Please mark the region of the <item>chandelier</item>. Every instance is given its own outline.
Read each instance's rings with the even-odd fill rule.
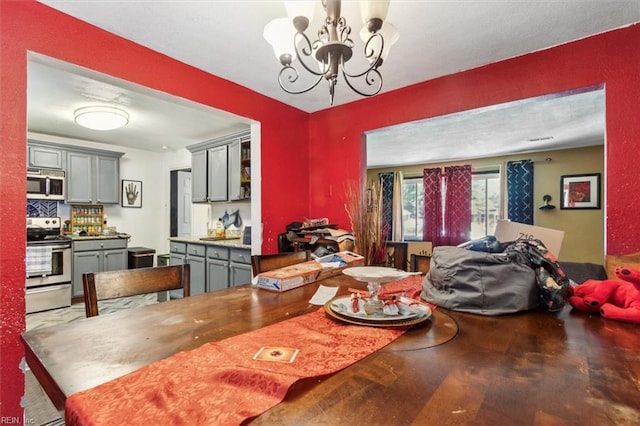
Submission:
[[[389,0],[372,0],[360,2],[361,14],[364,25],[359,34],[364,43],[363,56],[369,63],[356,73],[346,68],[345,64],[352,58],[355,44],[351,38],[351,28],[341,13],[341,0],[320,0],[326,16],[317,32],[317,37],[313,42],[305,33],[313,17],[313,10],[317,1],[284,1],[288,17],[275,19],[265,26],[264,37],[272,46],[277,57],[282,65],[278,78],[281,88],[288,93],[299,94],[307,92],[314,88],[324,79],[328,82],[331,106],[334,101],[335,88],[340,74],[348,86],[355,92],[363,96],[374,96],[380,92],[383,82],[379,69],[388,55],[389,48],[398,38],[398,32],[392,24],[384,21],[388,10]],[[307,85],[301,81],[299,70],[303,69],[311,75],[311,83]],[[293,66],[297,57],[299,67]]]

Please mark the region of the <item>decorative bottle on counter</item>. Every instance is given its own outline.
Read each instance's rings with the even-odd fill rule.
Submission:
[[[215,236],[220,238],[224,238],[225,236],[225,231],[223,223],[221,218],[220,217],[216,224],[215,232]]]

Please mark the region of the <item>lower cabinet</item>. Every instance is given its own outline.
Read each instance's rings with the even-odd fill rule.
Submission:
[[[186,263],[190,265],[190,295],[197,295],[205,292],[206,275],[205,258],[206,246],[199,244],[187,244]]]
[[[196,244],[176,242],[171,242],[170,249],[169,265],[190,264],[190,295],[195,295],[205,293],[206,272],[205,265],[205,246],[201,244]],[[170,291],[171,298],[178,298],[182,297],[182,290]],[[163,295],[158,300],[164,300]]]
[[[74,241],[72,245],[73,254],[72,277],[72,297],[84,297],[82,278],[83,273],[91,273],[127,269],[128,265],[127,239],[108,239],[92,240]]]
[[[231,248],[230,253],[229,274],[230,286],[233,287],[250,283],[252,279],[251,256],[251,251],[247,249]]]
[[[207,276],[207,292],[228,288],[229,286],[229,248],[227,247],[213,245],[209,245],[206,250]]]
[[[170,241],[170,250],[169,265],[176,265],[186,263],[190,263],[190,283],[191,295],[195,295],[250,283],[252,278],[251,261],[251,249],[231,247],[223,245],[191,243]],[[174,298],[174,291],[170,295]]]

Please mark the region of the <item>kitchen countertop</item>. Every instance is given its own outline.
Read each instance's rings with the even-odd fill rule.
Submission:
[[[129,239],[131,236],[127,234],[116,234],[112,235],[89,235],[85,236],[73,235],[65,235],[65,238],[74,241],[94,240],[115,239]]]
[[[187,243],[192,243],[208,245],[213,245],[230,247],[237,248],[247,249],[251,250],[251,245],[242,244],[242,238],[232,239],[208,240],[203,240],[199,238],[207,238],[205,237],[170,237],[169,239],[170,241]]]

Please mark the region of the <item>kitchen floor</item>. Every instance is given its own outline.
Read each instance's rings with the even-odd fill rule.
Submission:
[[[71,322],[79,319],[86,318],[84,303],[78,303],[69,307],[28,314],[26,316],[26,330],[31,330]],[[158,302],[156,293],[146,295],[99,301],[99,310],[101,315],[119,311],[125,309],[129,309]]]
[[[64,422],[60,415],[48,398],[31,372],[28,368],[25,374],[25,395],[24,399],[26,424],[37,426],[63,426]],[[26,330],[30,330],[63,324],[85,318],[85,307],[83,303],[78,303],[66,308],[62,308],[46,311],[26,314]],[[157,303],[157,294],[152,294],[103,301],[99,302],[100,315],[105,315],[125,309],[130,309],[150,304]]]

